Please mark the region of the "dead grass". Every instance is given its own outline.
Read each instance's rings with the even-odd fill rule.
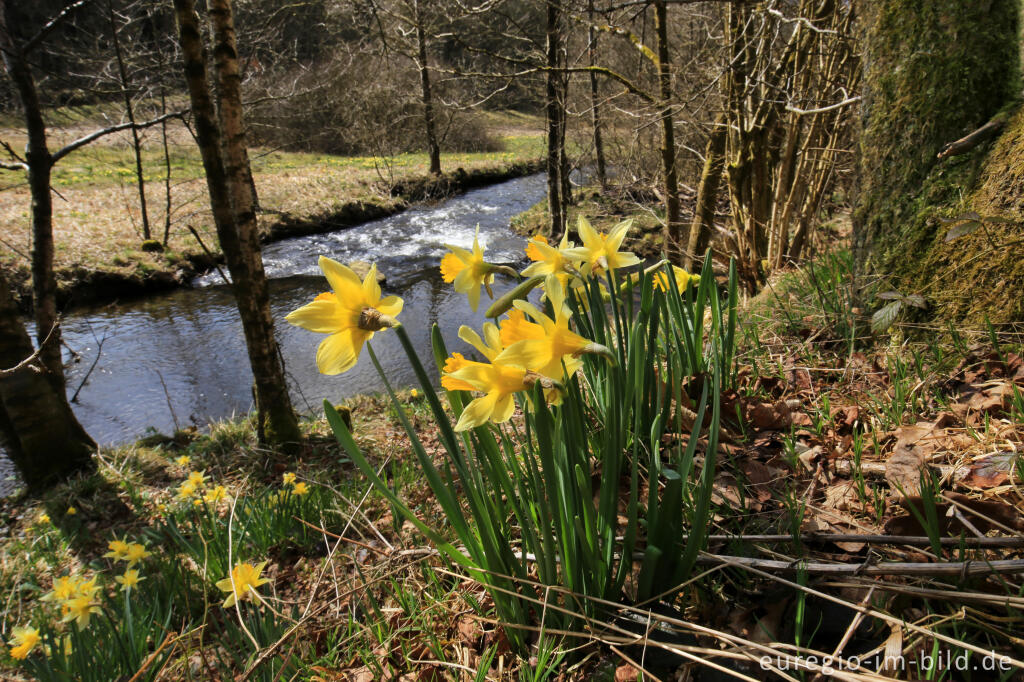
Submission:
[[[144,275],[176,268],[184,257],[203,253],[187,226],[193,227],[212,250],[218,244],[207,201],[200,158],[185,129],[177,122],[172,127],[170,211],[167,207],[164,160],[158,130],[145,131],[144,171],[147,203],[153,238],[162,240],[169,215],[168,254],[142,253],[143,232],[133,156],[127,135],[113,135],[64,158],[53,171],[55,262],[59,277],[67,278],[74,269]],[[429,168],[426,154],[405,154],[392,158],[346,157],[256,149],[250,152],[259,199],[264,212],[260,217],[261,228],[267,228],[285,217],[307,219],[338,212],[344,205],[358,202],[395,209],[402,200],[391,196],[391,188],[398,183],[427,177]],[[31,248],[30,195],[22,172],[0,170],[0,262],[24,271]],[[502,170],[513,164],[535,160],[540,154],[540,137],[517,118],[516,137],[506,137],[507,152],[443,155],[442,166],[446,171]],[[94,128],[89,122],[76,119],[51,135],[54,148]],[[24,135],[18,129],[0,128],[0,138],[16,149],[24,145]],[[508,127],[503,116],[495,124]]]

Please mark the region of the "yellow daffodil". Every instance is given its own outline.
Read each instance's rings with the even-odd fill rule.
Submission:
[[[195,484],[190,481],[186,480],[179,487],[176,496],[179,500],[185,500],[191,498],[197,491]]]
[[[356,363],[364,343],[372,337],[374,333],[397,325],[395,318],[403,309],[403,300],[395,296],[381,298],[381,290],[376,277],[376,265],[372,266],[362,283],[350,268],[321,255],[319,264],[333,291],[318,295],[314,301],[288,314],[286,320],[293,325],[315,332],[330,335],[319,344],[316,356],[317,367],[321,373],[329,375],[340,374],[352,368]]]
[[[77,508],[73,506],[69,506],[66,511],[66,515],[75,515],[78,513]]]
[[[555,379],[561,379],[566,372],[571,376],[582,364],[578,356],[588,353],[600,354],[611,357],[608,349],[581,336],[569,328],[571,311],[566,303],[561,285],[553,275],[549,275],[545,287],[555,315],[554,320],[541,312],[531,303],[524,301],[515,301],[515,307],[533,319],[533,323],[515,318],[515,324],[507,327],[504,339],[509,345],[495,361],[521,366]]]
[[[82,581],[82,577],[71,575],[58,578],[54,581],[52,591],[41,597],[41,601],[65,601],[75,596],[78,592],[78,588]]]
[[[442,387],[450,391],[471,391],[476,389],[473,385],[461,380],[455,379],[451,376],[453,373],[466,366],[471,362],[460,353],[454,352],[450,357],[446,359],[442,372],[441,383]]]
[[[91,614],[100,612],[100,608],[94,601],[92,596],[79,596],[68,600],[63,603],[62,608],[65,614],[61,622],[69,622],[74,621],[80,630],[88,627]]]
[[[40,643],[41,639],[38,629],[27,626],[21,627],[14,627],[12,631],[13,638],[8,642],[11,646],[10,653],[11,657],[17,660],[24,660],[28,656],[32,649]]]
[[[416,388],[412,388],[410,391],[410,397],[414,399],[419,397],[419,392]]]
[[[205,486],[206,478],[202,471],[193,471],[189,473],[187,480],[190,483],[197,489]]]
[[[227,491],[224,485],[219,485],[208,490],[202,499],[206,502],[211,504],[219,502],[227,497]]]
[[[287,472],[282,475],[283,485],[294,485],[296,481],[296,474],[292,472]]]
[[[564,256],[574,262],[582,275],[587,276],[592,274],[597,275],[608,269],[613,270],[637,264],[641,261],[634,253],[618,251],[631,225],[631,221],[627,220],[618,224],[606,235],[597,232],[584,217],[580,215],[577,231],[584,245],[564,251]]]
[[[682,294],[689,286],[699,284],[700,276],[691,274],[684,269],[673,265],[672,268],[673,277],[675,281],[677,290]],[[667,292],[671,290],[666,273],[663,270],[656,273],[653,279],[653,284],[654,288]]]
[[[115,577],[115,581],[119,583],[121,586],[122,591],[129,591],[142,580],[137,569],[127,569],[123,574]]]
[[[123,560],[127,555],[129,548],[129,544],[122,539],[116,539],[108,543],[108,548],[110,551],[103,555],[106,558],[110,558],[116,560]]]
[[[229,608],[251,595],[258,600],[260,595],[255,591],[257,587],[268,582],[268,580],[259,576],[267,562],[265,561],[255,566],[249,563],[239,563],[232,570],[229,577],[215,583],[219,590],[230,593],[223,603],[224,608]]]
[[[128,562],[129,567],[133,566],[151,555],[151,553],[147,551],[144,545],[137,543],[130,543],[125,558]]]
[[[51,520],[48,514],[42,512],[37,518],[37,523],[43,525],[51,523]]]
[[[568,232],[566,232],[557,248],[548,245],[547,240],[542,236],[535,236],[528,243],[526,249],[526,255],[534,262],[520,273],[525,277],[531,277],[537,275],[557,275],[564,286],[568,286],[570,260],[566,258],[565,253],[575,245],[568,240]]]
[[[187,467],[191,462],[191,457],[187,455],[183,455],[178,457],[175,461],[177,465],[183,467]]]
[[[100,586],[96,585],[97,579],[95,576],[89,580],[81,579],[77,582],[75,589],[74,596],[94,598],[96,594],[100,591]]]
[[[305,495],[309,493],[309,489],[308,485],[304,482],[297,482],[292,489],[292,494],[296,496],[300,496]]]
[[[510,419],[516,407],[512,396],[516,393],[529,390],[538,380],[549,390],[556,388],[555,383],[535,372],[529,371],[519,366],[497,362],[493,363],[485,363],[465,361],[463,366],[450,374],[451,379],[461,382],[477,391],[484,392],[484,396],[474,399],[465,407],[455,428],[456,431],[462,431],[479,426],[487,422],[501,423]]]
[[[494,298],[490,287],[494,280],[494,273],[496,266],[485,262],[483,250],[479,244],[479,228],[477,230],[471,251],[454,245],[446,244],[447,248],[451,251],[442,258],[440,269],[442,277],[445,282],[452,283],[456,292],[466,294],[471,308],[475,313],[479,305],[481,287],[487,288],[489,297]]]
[[[488,322],[483,325],[484,334],[483,338],[473,329],[464,325],[460,327],[459,334],[460,339],[471,345],[489,361],[493,361],[501,352],[504,347],[499,329],[494,323]],[[471,362],[459,353],[453,353],[446,361],[443,370],[441,381],[442,386],[448,390],[462,390],[469,391],[476,390],[474,386],[464,381],[452,378],[451,374]]]

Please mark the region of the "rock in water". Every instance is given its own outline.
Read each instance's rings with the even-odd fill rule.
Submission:
[[[364,279],[369,272],[372,266],[371,264],[365,261],[357,260],[348,263],[348,266],[361,280]],[[386,278],[384,274],[378,270],[376,276],[378,284],[382,285],[386,282]]]

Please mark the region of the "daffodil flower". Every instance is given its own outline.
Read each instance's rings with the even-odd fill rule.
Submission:
[[[187,455],[182,455],[175,459],[176,464],[182,467],[187,467],[191,461],[191,457]]]
[[[483,326],[484,334],[482,338],[476,331],[465,325],[461,326],[459,330],[459,338],[472,346],[489,361],[493,361],[504,349],[499,328],[493,322],[486,322]],[[475,390],[471,384],[452,378],[450,374],[465,366],[470,362],[461,353],[454,353],[446,360],[441,379],[442,386],[448,390]]]
[[[599,354],[612,357],[608,349],[585,338],[570,329],[571,310],[566,303],[561,285],[554,275],[549,275],[545,288],[555,316],[553,320],[527,301],[515,301],[516,308],[533,319],[533,324],[521,319],[513,326],[507,327],[504,339],[509,345],[494,361],[521,366],[552,378],[561,379],[566,373],[571,376],[583,363],[577,358],[583,354]]]
[[[563,236],[557,248],[550,246],[544,236],[535,236],[528,243],[525,250],[528,257],[534,262],[522,271],[523,277],[530,277],[536,275],[560,275],[567,279],[571,262],[564,253],[575,246],[568,239],[568,231]]]
[[[37,518],[37,523],[45,525],[46,524],[50,524],[51,520],[49,515],[45,513],[41,513]]]
[[[674,265],[672,267],[673,277],[675,281],[677,290],[681,293],[685,291],[689,286],[699,284],[700,276],[691,274],[684,269]],[[654,275],[653,282],[653,288],[662,290],[667,293],[671,290],[668,278],[665,272],[661,270]]]
[[[463,366],[450,374],[451,378],[485,394],[469,403],[463,411],[455,427],[455,431],[464,431],[481,425],[487,422],[502,423],[511,418],[515,408],[513,397],[515,393],[530,390],[539,380],[547,391],[559,387],[549,378],[519,366],[497,362],[485,363],[466,361]]]
[[[229,608],[251,595],[258,599],[257,587],[268,582],[268,580],[259,576],[267,562],[265,561],[255,566],[249,563],[239,563],[232,570],[229,577],[217,582],[215,586],[222,591],[230,593],[223,603],[224,608]]]
[[[75,515],[78,513],[77,508],[73,506],[69,506],[66,511],[66,515]]]
[[[102,611],[94,601],[92,596],[82,595],[63,602],[62,609],[65,614],[61,622],[69,622],[74,621],[80,630],[88,627],[91,614]]]
[[[147,551],[144,545],[137,543],[130,543],[125,558],[128,562],[129,567],[133,566],[142,560],[150,556],[152,554]]]
[[[509,269],[485,262],[483,249],[479,246],[479,227],[477,229],[471,250],[448,244],[444,245],[452,252],[443,257],[440,266],[442,278],[445,282],[452,283],[456,292],[466,294],[471,308],[475,312],[479,305],[481,287],[486,289],[489,297],[493,299],[493,293],[491,289],[495,271]],[[510,271],[512,275],[516,275],[515,271]]]
[[[192,482],[186,479],[179,487],[176,495],[179,500],[185,500],[191,498],[196,492],[196,485]]]
[[[292,490],[292,494],[296,496],[300,496],[308,494],[309,490],[308,485],[304,482],[296,482]]]
[[[142,580],[137,569],[127,569],[123,574],[115,577],[115,581],[119,583],[121,586],[122,591],[129,591]]]
[[[103,555],[106,558],[110,558],[116,560],[124,560],[129,550],[129,545],[124,539],[116,539],[109,542],[108,547],[109,551]]]
[[[577,268],[583,276],[597,275],[606,270],[614,270],[638,264],[640,260],[634,253],[618,251],[631,225],[630,220],[619,223],[606,235],[597,232],[584,217],[580,215],[577,230],[584,245],[564,251],[564,256],[577,264]]]
[[[222,485],[218,485],[207,491],[202,499],[208,503],[216,503],[226,498],[227,496],[227,489]]]
[[[72,598],[77,594],[79,585],[83,582],[81,577],[72,575],[68,575],[56,579],[53,584],[53,589],[48,593],[41,597],[41,601],[65,601]]]
[[[316,357],[317,367],[322,374],[333,375],[349,371],[356,363],[364,343],[373,337],[374,333],[397,325],[396,317],[403,308],[403,300],[395,296],[381,297],[381,290],[376,277],[376,265],[372,266],[362,282],[349,267],[321,255],[319,264],[333,291],[318,295],[314,301],[288,314],[285,319],[293,325],[315,332],[329,335],[318,347]]]
[[[296,481],[296,474],[293,472],[287,472],[282,475],[282,480],[284,485],[294,485]]]
[[[204,486],[206,481],[206,476],[200,471],[193,471],[189,473],[187,480],[190,483],[196,488],[200,488]]]
[[[11,646],[10,653],[11,657],[17,660],[24,660],[35,647],[40,643],[41,639],[38,629],[27,626],[14,627],[12,631],[13,638],[8,642]]]

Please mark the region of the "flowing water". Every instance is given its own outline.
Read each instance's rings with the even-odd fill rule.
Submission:
[[[432,324],[439,320],[450,349],[465,349],[456,332],[463,323],[479,328],[484,319],[486,295],[477,313],[470,312],[466,298],[441,281],[437,266],[447,243],[470,248],[477,227],[489,262],[522,262],[524,240],[509,229],[509,220],[544,197],[544,175],[534,175],[471,191],[450,200],[336,232],[281,241],[264,247],[264,261],[270,281],[271,305],[296,409],[315,413],[323,399],[339,400],[359,393],[382,391],[384,387],[365,352],[355,368],[340,376],[320,376],[314,364],[315,349],[323,336],[290,326],[283,317],[327,288],[316,262],[321,253],[342,262],[361,260],[376,263],[387,278],[383,293],[400,295],[406,302],[400,317],[427,368],[433,366],[429,337]],[[87,431],[101,444],[129,443],[150,428],[165,432],[191,424],[201,425],[252,409],[251,376],[240,321],[229,289],[215,271],[196,280],[194,288],[126,303],[73,311],[63,318],[65,342],[80,355],[67,371],[69,396],[85,381],[72,408]],[[379,333],[372,343],[390,381],[397,387],[415,385],[415,377],[394,333]]]

